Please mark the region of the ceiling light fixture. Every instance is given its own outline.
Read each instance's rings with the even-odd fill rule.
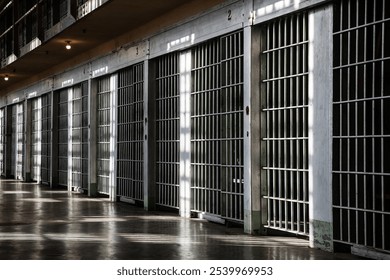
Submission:
[[[6,81],[10,80],[9,79],[8,75],[5,75],[4,80]]]
[[[67,45],[66,43],[66,49],[69,50],[71,49],[71,43],[70,45],[71,41],[66,41]]]

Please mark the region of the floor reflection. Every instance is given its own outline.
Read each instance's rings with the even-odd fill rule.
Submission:
[[[122,203],[112,203],[106,199],[90,198],[82,194],[74,193],[69,194],[66,190],[51,189],[46,186],[39,186],[35,184],[21,184],[8,180],[0,181],[0,259],[92,259],[223,259],[352,259],[351,255],[332,254],[308,248],[308,241],[289,237],[255,237],[244,234],[242,228],[231,228],[196,219],[191,220],[182,218],[174,214],[159,212],[146,212],[141,208]]]

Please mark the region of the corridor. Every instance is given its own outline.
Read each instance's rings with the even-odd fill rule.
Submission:
[[[76,193],[70,193],[65,189],[51,189],[47,186],[2,179],[0,183],[0,259],[5,260],[122,260],[131,259],[142,260],[155,259],[178,260],[267,259],[273,260],[340,259],[358,259],[354,256],[340,253],[334,254],[316,249],[310,249],[308,240],[296,238],[268,236],[252,236],[244,234],[242,228],[225,226],[197,219],[187,219],[179,217],[173,213],[160,212],[146,212],[142,208],[123,203],[114,203],[105,198],[92,198]]]

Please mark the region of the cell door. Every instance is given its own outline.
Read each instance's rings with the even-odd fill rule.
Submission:
[[[308,169],[308,25],[308,16],[304,13],[282,18],[272,22],[263,27],[262,32],[263,43],[261,57],[265,67],[261,77],[262,83],[261,89],[262,99],[266,101],[262,106],[262,117],[265,124],[265,134],[262,140],[266,150],[266,165],[262,167],[262,172],[265,179],[263,189],[267,189],[267,193],[261,194],[268,205],[268,211],[266,227],[273,229],[304,235],[309,235],[309,202]]]
[[[51,105],[51,93],[48,93],[40,97],[41,99],[41,182],[46,184],[50,184],[51,170],[51,145],[52,141],[51,132],[52,115],[51,110],[52,106]]]
[[[144,201],[143,184],[143,163],[144,157],[143,153],[144,131],[144,111],[143,107],[144,85],[144,70],[143,63],[131,66],[131,67],[119,72],[118,79],[118,117],[117,160],[118,164],[117,169],[117,195],[135,200]]]
[[[6,135],[5,134],[5,110],[6,109],[2,108],[0,110],[0,176],[4,176],[5,174],[5,164],[6,160],[5,155],[5,139]]]
[[[31,107],[32,111],[31,116],[31,177],[33,181],[40,182],[41,180],[41,153],[42,147],[41,149],[42,137],[42,101],[40,97],[31,100]]]
[[[191,189],[192,211],[205,213],[226,219],[242,222],[244,217],[243,208],[243,80],[243,48],[242,31],[207,42],[194,48],[192,52],[191,137],[191,173],[192,178]]]
[[[180,156],[179,152],[180,130],[180,102],[180,89],[179,84],[180,80],[179,71],[179,53],[169,54],[157,59],[156,64],[156,88],[157,116],[156,120],[157,126],[157,178],[156,182],[157,188],[157,204],[165,207],[178,208],[180,195],[179,178],[179,172]]]
[[[85,82],[73,88],[72,112],[72,187],[77,189],[78,188],[88,191],[88,83]]]
[[[98,83],[97,95],[98,99],[97,105],[98,121],[98,132],[97,161],[98,165],[97,170],[98,192],[104,194],[109,194],[110,166],[110,127],[111,123],[110,112],[111,106],[110,81],[110,77],[99,78]]]
[[[16,106],[15,104],[16,110],[16,163],[15,178],[19,180],[23,180],[24,166],[24,143],[25,139],[24,134],[24,104],[17,104]]]
[[[69,123],[68,108],[68,101],[69,89],[63,89],[56,93],[59,94],[59,100],[57,105],[58,111],[58,185],[63,186],[68,186],[68,154],[69,142],[68,135],[69,137],[68,128]]]
[[[354,246],[358,245],[383,252],[390,253],[390,117],[390,2],[383,0],[369,0],[351,1],[343,0],[335,2],[334,11],[334,52],[333,137],[333,204],[334,238],[335,244],[340,245]]]
[[[14,178],[16,178],[16,169],[17,141],[17,105],[12,105],[11,108],[11,157],[11,161],[10,175]]]

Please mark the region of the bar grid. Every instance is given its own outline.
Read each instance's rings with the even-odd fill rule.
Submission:
[[[88,82],[84,82],[79,85],[73,87],[72,114],[72,188],[79,188],[84,190],[88,190]]]
[[[333,112],[334,125],[333,138],[333,203],[334,239],[336,243],[351,245],[361,245],[390,253],[390,160],[388,156],[390,149],[390,127],[389,123],[390,115],[390,83],[388,78],[390,75],[390,2],[383,0],[339,0],[334,3],[334,89]]]
[[[36,182],[40,183],[41,179],[41,154],[42,132],[42,113],[41,98],[39,97],[31,100],[32,111],[31,118],[31,159],[31,179]]]
[[[173,208],[179,208],[180,189],[179,184],[179,180],[180,176],[179,172],[180,156],[179,146],[180,136],[180,88],[179,53],[172,53],[159,58],[156,63],[157,115],[156,121],[157,125],[157,178],[156,182],[157,188],[157,204],[160,205]]]
[[[243,65],[243,32],[239,31],[217,39],[211,40],[201,45],[195,47],[192,51],[192,76],[191,111],[191,145],[192,155],[191,159],[192,175],[191,189],[192,201],[192,211],[205,213],[242,223],[244,218],[243,207]]]
[[[51,136],[51,124],[52,120],[51,115],[51,93],[48,93],[41,96],[42,114],[41,119],[42,117],[41,138],[41,181],[46,184],[50,184],[51,178],[50,180],[51,174],[51,141],[52,143]]]
[[[24,103],[20,103],[16,105],[17,114],[17,118],[16,125],[17,123],[16,138],[16,171],[15,178],[19,180],[23,180],[24,166],[24,139],[25,141],[24,132]]]
[[[98,122],[97,153],[97,176],[98,192],[102,194],[109,194],[110,165],[110,129],[111,121],[110,114],[111,106],[110,77],[109,76],[98,79],[97,96],[98,100],[97,105]]]
[[[1,108],[0,111],[0,176],[4,176],[5,174],[5,165],[6,161],[5,154],[5,136],[6,138],[5,129],[5,108]]]
[[[266,95],[266,104],[262,104],[262,117],[266,126],[266,135],[261,140],[265,142],[266,152],[266,166],[262,167],[266,175],[266,184],[267,193],[262,194],[263,198],[267,200],[268,209],[267,228],[290,232],[301,235],[309,235],[309,199],[308,176],[308,17],[306,13],[301,13],[278,19],[265,25],[262,32],[265,42],[261,57],[266,65],[266,69],[262,76],[262,94]]]
[[[11,164],[10,173],[11,177],[16,178],[16,167],[17,147],[17,105],[11,105],[13,106],[9,107],[11,110],[11,157],[11,161],[10,159]]]
[[[144,96],[144,64],[140,63],[127,68],[119,72],[118,79],[118,131],[117,146],[118,150],[117,159],[117,195],[120,196],[140,201],[144,201],[143,183],[143,172],[144,156],[143,152],[144,132],[144,104],[143,100]]]
[[[243,31],[238,32],[221,37],[220,41],[221,47],[221,74],[220,79],[222,107],[220,109],[222,114],[221,123],[222,153],[222,160],[221,164],[222,170],[222,181],[224,185],[222,188],[222,193],[224,208],[223,217],[230,220],[234,220],[242,222],[244,220],[243,201],[244,185],[243,152],[243,132],[244,134],[243,121],[244,113],[243,106]]]
[[[69,132],[68,131],[69,120],[68,113],[68,101],[69,89],[62,89],[57,92],[59,95],[59,100],[57,105],[58,111],[58,145],[58,185],[63,186],[68,186],[68,155],[69,141],[68,137]]]

